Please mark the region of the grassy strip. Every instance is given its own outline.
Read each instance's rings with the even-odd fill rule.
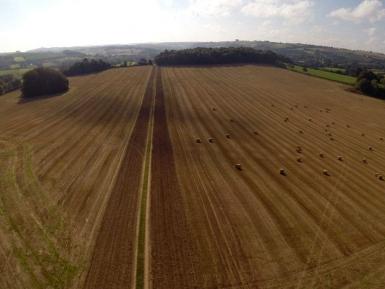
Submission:
[[[137,245],[136,275],[136,289],[143,289],[145,284],[145,260],[146,232],[147,209],[149,185],[151,164],[152,139],[153,133],[153,124],[154,104],[155,100],[153,98],[153,103],[152,107],[147,139],[144,170],[143,177],[143,183],[141,195],[140,215]],[[151,81],[155,81],[152,78]]]
[[[340,74],[329,71],[322,70],[310,68],[307,68],[307,72],[303,70],[303,67],[299,66],[295,66],[293,67],[288,67],[289,70],[301,73],[308,75],[317,77],[337,82],[344,84],[350,85],[354,85],[356,82],[356,78],[351,76],[345,75]]]

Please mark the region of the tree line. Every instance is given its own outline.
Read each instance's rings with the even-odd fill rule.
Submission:
[[[259,64],[280,65],[282,63],[291,63],[291,60],[285,57],[270,51],[257,50],[249,47],[231,47],[227,48],[223,47],[221,48],[198,48],[179,50],[166,50],[155,57],[155,63],[161,66],[176,65],[202,65],[225,64],[244,64],[248,63]]]
[[[82,75],[99,72],[112,68],[110,64],[100,59],[99,60],[93,59],[90,60],[86,58],[81,61],[73,64],[68,68],[67,69],[63,69],[63,73],[67,76],[71,76]]]
[[[2,95],[4,94],[12,91],[21,88],[22,83],[21,80],[13,75],[4,75],[0,76],[0,95]]]

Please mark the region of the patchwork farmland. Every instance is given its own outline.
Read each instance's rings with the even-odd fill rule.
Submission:
[[[277,68],[249,66],[178,67],[140,67],[110,70],[99,74],[71,79],[71,89],[67,94],[25,102],[21,101],[17,92],[0,96],[0,288],[168,289],[199,288],[294,288],[385,288],[385,130],[382,125],[385,114],[385,105],[383,101],[348,92],[343,85]]]

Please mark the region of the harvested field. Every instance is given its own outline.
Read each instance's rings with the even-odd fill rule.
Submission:
[[[67,94],[25,102],[20,101],[17,93],[0,96],[0,288],[15,289],[128,289],[207,289],[211,288],[232,289],[337,289],[385,288],[385,130],[382,125],[385,114],[385,102],[348,92],[343,85],[276,68],[250,66],[164,68],[141,67],[110,70],[99,74],[71,79],[71,89]]]
[[[154,146],[151,200],[151,272],[152,288],[160,289],[181,288],[385,288],[385,185],[379,178],[385,170],[385,148],[380,139],[385,135],[382,121],[385,115],[385,102],[346,92],[342,85],[274,68],[244,66],[240,67],[183,68],[162,68],[163,93],[158,83],[157,97],[164,100],[169,132],[163,127],[157,129],[158,121],[165,122],[164,116],[155,117]],[[216,141],[196,143],[197,138],[204,140],[211,138]],[[324,132],[327,126],[334,140]],[[236,169],[233,164],[242,164],[242,170]],[[226,133],[231,134],[231,140],[225,137]],[[342,162],[336,156],[343,156]]]
[[[125,69],[116,69],[93,75],[71,79],[71,90],[65,95],[25,102],[19,100],[19,92],[0,96],[0,288],[14,289],[12,288],[81,288],[87,273],[95,242],[99,229],[105,230],[102,224],[106,223],[105,209],[116,197],[114,190],[120,183],[120,176],[125,170],[127,146],[131,141],[131,135],[141,108],[151,69],[147,67]],[[131,216],[127,231],[135,232],[136,226],[137,194],[126,196],[123,205],[130,205],[124,210]],[[123,257],[133,258],[132,240],[127,240]],[[129,169],[132,176],[129,180],[140,178],[142,171],[133,164]],[[130,268],[124,267],[125,278],[131,283]]]

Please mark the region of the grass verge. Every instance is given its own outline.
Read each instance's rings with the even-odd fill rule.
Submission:
[[[135,289],[141,289],[145,288],[145,279],[146,265],[145,261],[146,257],[146,238],[148,238],[147,233],[147,211],[149,195],[150,185],[150,176],[152,148],[152,139],[153,133],[154,113],[155,99],[153,100],[151,111],[146,147],[145,160],[142,183],[142,187],[139,220],[137,247],[136,270],[136,278]],[[155,81],[152,78],[151,81]]]

